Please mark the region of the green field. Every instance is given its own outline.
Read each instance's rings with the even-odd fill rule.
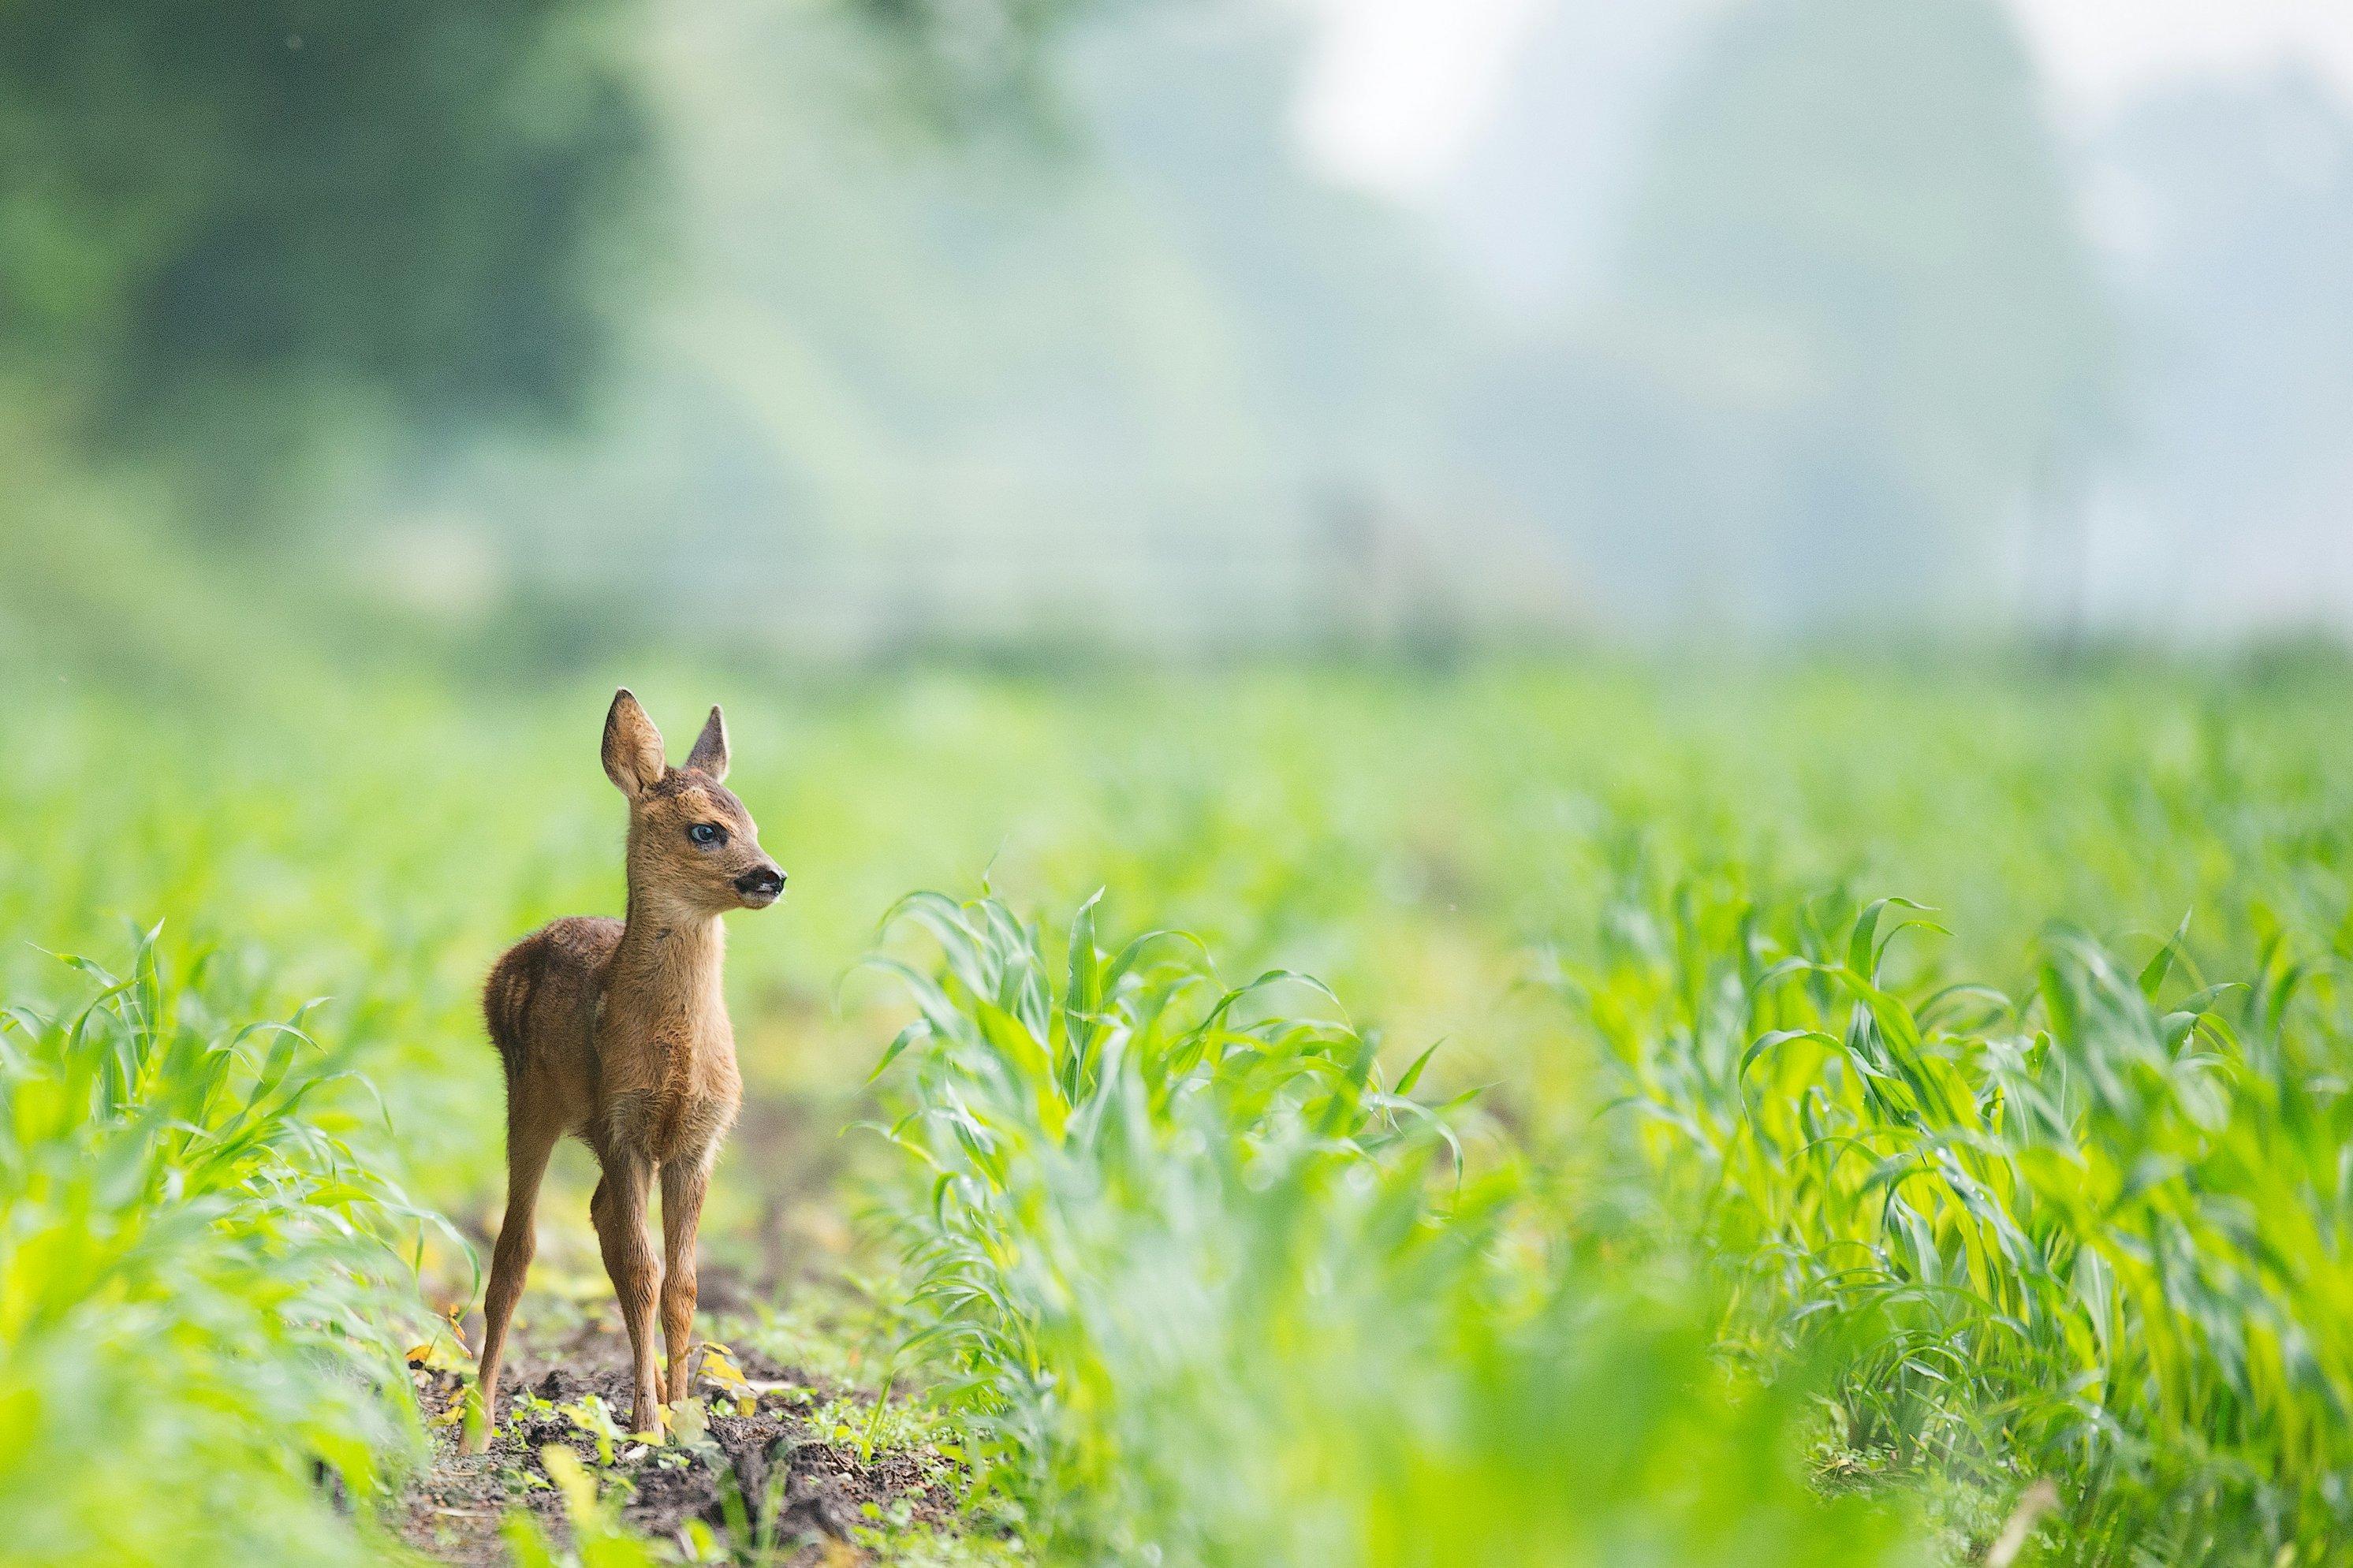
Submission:
[[[911,1521],[877,1509],[848,1539],[890,1562],[2323,1563],[2345,1549],[2353,1506],[2353,671],[2322,654],[2208,663],[1937,658],[1647,664],[1599,658],[987,673],[952,666],[830,678],[746,668],[595,669],[557,687],[278,670],[140,698],[102,681],[0,681],[0,1479],[1,1559],[249,1562],[261,1542],[319,1562],[411,1552],[400,1504],[446,1440],[402,1355],[469,1300],[501,1196],[500,1077],[473,997],[500,947],[554,914],[619,911],[622,805],[596,761],[604,703],[625,679],[680,741],[705,703],[726,704],[738,791],[793,880],[778,910],[733,917],[728,983],[748,1088],[744,1119],[716,1175],[705,1253],[735,1281],[722,1325],[838,1382],[837,1447],[919,1453],[954,1505]],[[753,1528],[638,1531],[652,1458],[528,1477],[574,1501],[533,1528],[589,1561],[791,1551]],[[608,1323],[576,1149],[559,1155],[524,1326]]]

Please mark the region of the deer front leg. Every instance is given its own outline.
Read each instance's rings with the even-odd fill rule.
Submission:
[[[673,1405],[689,1395],[693,1324],[697,1298],[696,1241],[700,1215],[708,1185],[707,1162],[700,1158],[671,1161],[660,1172],[666,1266],[660,1303],[667,1344],[667,1403]]]
[[[653,1253],[646,1226],[648,1192],[653,1171],[650,1162],[636,1154],[617,1151],[605,1159],[605,1172],[590,1205],[606,1267],[615,1288],[630,1342],[633,1368],[633,1432],[659,1434],[663,1430],[655,1365],[653,1321],[661,1268]]]

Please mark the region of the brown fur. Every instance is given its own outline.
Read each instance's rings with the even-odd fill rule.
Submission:
[[[478,1450],[496,1415],[498,1377],[507,1326],[533,1257],[535,1195],[554,1143],[567,1132],[586,1141],[603,1170],[590,1209],[632,1343],[635,1371],[634,1429],[658,1432],[662,1419],[654,1358],[653,1318],[658,1307],[667,1344],[667,1401],[684,1397],[696,1291],[694,1239],[712,1163],[741,1102],[741,1082],[721,985],[724,910],[772,903],[784,876],[760,849],[754,825],[738,799],[721,785],[728,764],[723,721],[715,707],[682,770],[665,763],[659,734],[626,689],[608,711],[602,751],[607,773],[630,800],[627,918],[577,917],[557,920],[515,944],[492,967],[483,991],[484,1019],[504,1067],[508,1095],[509,1197],[490,1273],[479,1384],[482,1426],[467,1433],[466,1449]],[[655,1260],[646,1229],[649,1186],[660,1182],[665,1258]],[[723,840],[699,845],[688,834],[699,823],[723,829]]]

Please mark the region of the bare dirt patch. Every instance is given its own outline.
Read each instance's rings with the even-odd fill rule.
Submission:
[[[822,1433],[811,1418],[819,1407],[846,1397],[871,1411],[871,1397],[747,1351],[734,1360],[752,1384],[751,1393],[698,1377],[696,1394],[713,1395],[706,1434],[657,1447],[607,1436],[611,1463],[602,1463],[598,1434],[577,1415],[592,1394],[624,1422],[630,1405],[626,1340],[607,1328],[591,1323],[555,1342],[522,1341],[510,1354],[509,1415],[486,1453],[457,1455],[458,1426],[435,1425],[433,1459],[410,1486],[397,1514],[401,1536],[416,1549],[444,1563],[470,1565],[508,1563],[501,1524],[511,1510],[527,1509],[553,1540],[569,1533],[559,1494],[547,1477],[541,1451],[551,1445],[572,1449],[618,1499],[629,1526],[656,1539],[679,1541],[693,1519],[740,1546],[773,1540],[779,1563],[840,1562],[854,1528],[898,1519],[949,1526],[955,1514],[955,1466],[929,1449],[879,1449],[863,1458],[858,1441],[840,1439],[831,1418]],[[469,1380],[459,1373],[417,1368],[419,1402],[430,1418],[444,1415],[462,1395]],[[526,1408],[522,1394],[533,1395],[553,1409]],[[747,1396],[754,1406],[747,1415],[737,1405]]]

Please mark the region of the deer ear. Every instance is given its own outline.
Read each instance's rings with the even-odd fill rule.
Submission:
[[[662,737],[634,695],[626,687],[616,693],[605,724],[602,745],[603,767],[615,784],[627,795],[634,798],[659,781],[667,771]]]
[[[729,751],[726,731],[721,709],[714,705],[692,748],[685,766],[702,773],[715,783],[723,782],[729,767]]]

